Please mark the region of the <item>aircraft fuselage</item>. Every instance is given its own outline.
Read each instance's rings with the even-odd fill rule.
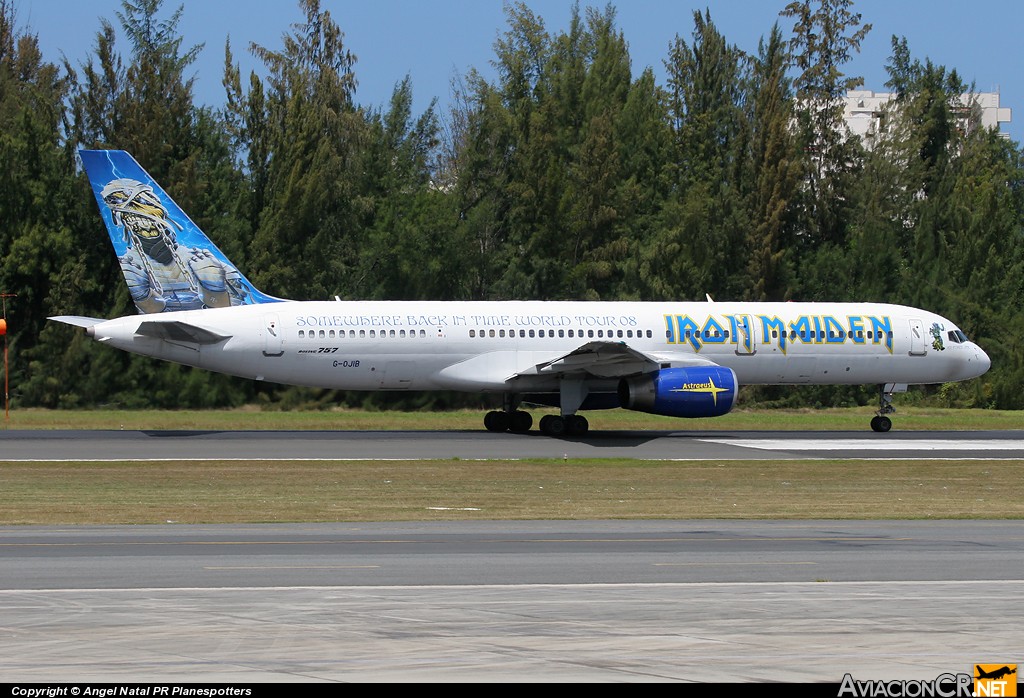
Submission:
[[[589,342],[621,344],[656,359],[662,368],[715,364],[733,369],[740,384],[923,384],[962,380],[983,374],[989,367],[988,357],[947,319],[926,311],[898,305],[853,303],[517,302],[288,301],[256,305],[124,317],[98,323],[88,330],[92,337],[124,350],[233,375],[287,384],[356,390],[452,390],[482,392],[540,392],[557,389],[565,367],[546,376],[545,365]],[[593,392],[613,390],[620,377],[633,372],[620,363],[610,375],[602,376],[602,367],[581,367]],[[211,336],[139,333],[142,323],[178,323],[209,331]],[[637,362],[635,374],[645,371],[644,364]]]

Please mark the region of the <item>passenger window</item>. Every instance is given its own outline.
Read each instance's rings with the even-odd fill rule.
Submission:
[[[495,337],[495,330],[491,329],[490,331],[489,329],[489,335],[491,338]]]

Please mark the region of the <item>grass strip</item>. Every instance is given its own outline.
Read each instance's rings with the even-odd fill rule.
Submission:
[[[0,524],[113,524],[575,519],[732,519],[976,519],[1024,518],[1024,462],[995,460],[873,461],[848,460],[784,461],[674,462],[603,460],[336,462],[186,462],[40,463],[0,462]]]

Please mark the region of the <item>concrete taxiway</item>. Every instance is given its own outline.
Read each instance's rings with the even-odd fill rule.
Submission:
[[[837,458],[879,459],[884,458],[955,458],[1024,459],[1024,431],[924,432],[865,432],[621,431],[595,432],[584,437],[560,439],[545,437],[536,432],[524,435],[478,431],[182,431],[167,430],[123,431],[0,431],[0,461],[54,460],[302,460],[600,458],[679,460],[734,460]]]
[[[44,682],[543,681],[806,681],[838,683],[846,672],[859,680],[933,679],[943,672],[968,672],[974,662],[1019,662],[1024,639],[1015,611],[1024,588],[1024,526],[1015,521],[809,522],[775,521],[569,521],[232,526],[10,527],[0,529],[0,651],[3,680]]]

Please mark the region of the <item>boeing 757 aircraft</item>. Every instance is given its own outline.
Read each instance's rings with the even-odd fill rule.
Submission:
[[[740,384],[878,384],[880,408],[870,424],[875,431],[889,431],[892,395],[912,384],[930,384],[976,378],[990,368],[989,356],[948,319],[927,311],[904,306],[873,303],[632,302],[511,301],[449,302],[423,301],[285,301],[258,291],[126,151],[84,151],[80,155],[139,314],[109,320],[65,315],[51,319],[85,328],[90,337],[120,349],[222,373],[285,384],[365,391],[451,390],[503,395],[504,409],[487,413],[483,422],[489,431],[528,432],[534,421],[522,404],[558,406],[560,414],[544,416],[538,428],[549,436],[585,434],[589,423],[578,411],[617,407],[676,417],[722,416],[734,406]]]

